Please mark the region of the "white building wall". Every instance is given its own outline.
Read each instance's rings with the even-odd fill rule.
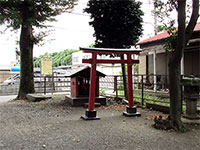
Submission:
[[[72,53],[72,65],[78,65],[82,64],[82,59],[87,59],[91,58],[91,53],[83,53],[81,50],[80,52],[76,52]]]
[[[146,55],[143,55],[139,57],[139,63],[140,61],[139,66],[139,74],[146,74]]]

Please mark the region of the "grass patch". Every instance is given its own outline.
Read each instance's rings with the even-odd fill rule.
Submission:
[[[165,96],[164,98],[160,96],[157,96],[152,94],[144,93],[143,100],[144,98],[144,106],[146,106],[146,103],[156,104],[158,105],[171,107],[170,106],[169,98],[168,100]],[[142,105],[142,98],[141,94],[135,94],[134,92],[134,100],[135,102],[139,102],[140,105]],[[124,97],[124,91],[119,91],[118,94],[119,92],[119,97]],[[186,112],[186,107],[184,104],[182,108],[183,112]],[[200,105],[200,100],[198,100],[197,104]],[[199,107],[198,105],[197,110],[200,111],[200,106]]]

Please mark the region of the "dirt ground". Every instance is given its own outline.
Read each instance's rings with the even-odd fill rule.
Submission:
[[[114,105],[107,107],[100,107],[96,109],[100,120],[88,121],[83,120],[79,117],[85,114],[85,108],[79,107],[73,108],[66,102],[62,96],[57,96],[50,100],[43,101],[34,103],[25,101],[9,102],[4,102],[0,103],[0,150],[45,150],[43,149],[52,150],[127,150],[184,150],[200,150],[200,125],[188,126],[189,131],[185,133],[179,133],[172,131],[163,131],[152,128],[153,120],[153,116],[162,114],[157,112],[138,108],[138,110],[143,115],[140,117],[126,117],[122,115],[125,106]]]

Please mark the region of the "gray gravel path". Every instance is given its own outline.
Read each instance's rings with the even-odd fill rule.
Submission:
[[[200,129],[191,129],[191,131],[185,133],[181,133],[162,131],[152,128],[152,120],[145,119],[155,114],[155,112],[141,109],[137,109],[142,113],[142,117],[131,118],[122,116],[122,111],[110,109],[97,108],[98,116],[102,119],[94,121],[85,121],[79,118],[85,113],[85,108],[72,108],[63,100],[56,100],[54,99],[46,101],[34,103],[30,102],[10,102],[0,103],[0,150],[18,150],[22,149],[27,150],[42,150],[46,149],[51,150],[161,150],[159,149],[168,150],[200,150]]]

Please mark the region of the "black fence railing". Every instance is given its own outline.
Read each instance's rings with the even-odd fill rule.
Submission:
[[[145,103],[154,103],[162,105],[169,106],[169,77],[166,75],[134,75],[133,78],[134,96],[134,100],[140,102],[142,106],[147,104]],[[106,76],[105,78],[101,78],[100,81],[100,88],[105,90],[101,90],[101,94],[114,97],[117,99],[124,99],[124,92],[123,81],[122,76]],[[185,107],[185,100],[183,95],[185,91],[182,91],[182,106]],[[200,108],[200,92],[199,94],[199,100],[197,106],[199,106]],[[196,75],[195,77],[200,77],[200,75]],[[183,77],[188,77],[184,75],[180,76]]]
[[[166,105],[169,105],[169,88],[168,90],[169,84],[169,80],[167,75],[134,75],[133,74],[134,100],[140,102],[142,106],[143,104],[144,106],[147,102],[156,103],[162,103]],[[71,88],[71,79],[68,77],[58,75],[54,74],[54,76],[35,76],[34,80],[35,82],[35,91],[38,93],[56,93],[61,92],[68,93],[69,95]],[[123,79],[121,75],[114,76],[112,75],[108,75],[104,78],[100,78],[100,94],[103,95],[115,97],[117,99],[119,98],[124,99],[123,84]],[[18,93],[19,87],[19,81],[14,81],[16,82],[12,82],[4,84],[0,84],[0,95],[13,95]],[[185,105],[184,96],[183,97],[183,105]],[[200,77],[200,75],[196,75],[196,77]],[[198,105],[200,105],[200,103],[198,100]],[[181,77],[187,77],[185,75]]]
[[[39,75],[41,76],[35,76],[34,79],[34,84],[36,93],[45,93],[43,94],[50,93],[55,93],[62,92],[69,93],[70,91],[70,85],[71,79],[68,77],[56,75],[52,76],[45,76]],[[15,79],[17,80],[11,80],[4,82],[0,84],[0,96],[7,95],[15,95],[18,93],[19,87],[20,79]]]
[[[133,78],[134,96],[136,98],[138,98],[142,100],[142,103],[144,103],[144,101],[147,96],[146,96],[147,94],[152,95],[153,92],[155,96],[156,95],[157,95],[162,93],[166,95],[168,95],[168,76],[164,75],[153,75],[149,76],[145,75],[134,75]],[[123,84],[123,80],[122,76],[106,76],[105,78],[101,78],[100,81],[100,88],[105,89],[105,94],[108,95],[112,95],[116,97],[124,97],[123,88],[124,90]],[[156,82],[153,81],[156,80]]]
[[[71,86],[70,87],[71,83],[70,85],[71,79],[68,77],[63,76],[59,76],[55,75],[57,76],[46,76],[40,77],[41,81],[35,83],[35,89],[37,93],[45,93],[43,94],[49,93],[66,92],[70,92]]]

